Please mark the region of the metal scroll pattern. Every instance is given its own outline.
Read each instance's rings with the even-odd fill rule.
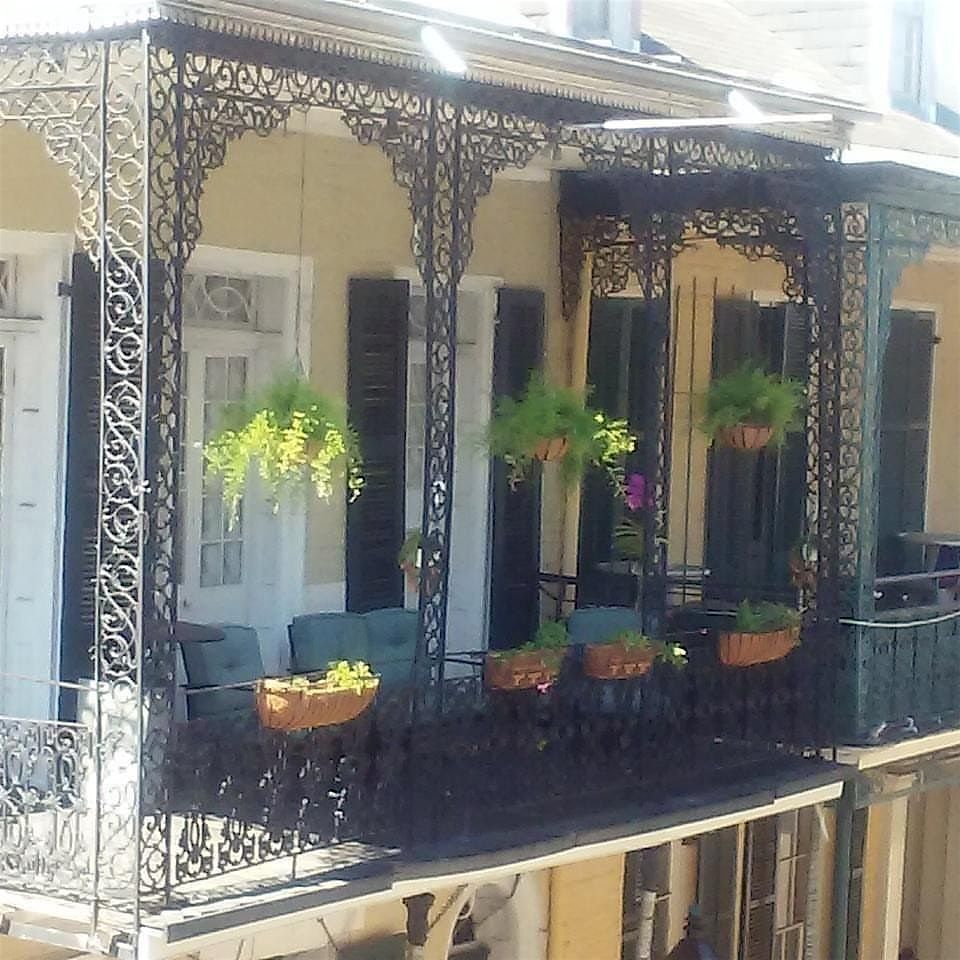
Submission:
[[[722,140],[705,137],[674,137],[661,134],[645,136],[627,132],[617,133],[594,127],[565,128],[562,143],[577,148],[587,169],[595,171],[609,171],[627,168],[641,172],[659,175],[695,174],[716,171],[771,171],[809,167],[822,160],[822,152],[803,145],[780,142],[760,145],[754,140],[732,136]]]
[[[67,896],[89,896],[91,884],[91,848],[94,838],[91,796],[93,756],[91,732],[84,726],[47,721],[37,721],[0,718],[0,861],[4,875],[17,877],[25,887],[48,892],[51,885]]]
[[[65,166],[79,197],[78,240],[100,269],[102,349],[101,347],[100,491],[96,590],[97,624],[93,662],[96,685],[85,709],[93,735],[95,763],[86,768],[83,795],[98,824],[90,869],[100,885],[93,896],[110,893],[126,904],[135,895],[139,744],[140,662],[142,602],[144,357],[146,316],[144,241],[146,207],[144,113],[146,78],[142,42],[133,39],[8,48],[0,66],[0,120],[18,120],[41,135],[52,158]],[[62,746],[75,753],[73,741],[47,739],[48,752]]]
[[[92,41],[11,47],[0,59],[0,122],[17,121],[40,134],[47,151],[54,161],[65,167],[80,203],[77,225],[78,241],[94,260],[99,259],[100,229],[100,178],[102,143],[100,112],[104,68],[101,44]]]

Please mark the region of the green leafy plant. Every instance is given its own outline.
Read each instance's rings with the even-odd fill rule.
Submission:
[[[506,397],[499,400],[485,437],[491,453],[505,461],[510,469],[510,482],[515,485],[527,476],[536,457],[536,450],[543,442],[562,438],[566,443],[566,450],[560,461],[562,475],[569,484],[578,481],[589,464],[605,469],[615,487],[623,485],[623,459],[636,448],[636,438],[630,433],[625,420],[611,419],[589,407],[575,391],[549,384],[540,375],[533,375],[520,399]]]
[[[263,391],[243,401],[228,405],[224,410],[217,433],[205,444],[204,455],[209,469],[222,478],[224,498],[234,518],[253,465],[274,499],[278,499],[285,488],[311,484],[321,499],[327,499],[332,495],[335,477],[344,476],[352,500],[361,492],[363,480],[357,439],[339,406],[322,395],[300,376],[286,376],[278,379]]]
[[[562,659],[570,642],[566,626],[560,621],[547,621],[540,625],[533,638],[529,641],[513,649],[490,652],[494,659],[505,659],[519,653],[541,652],[547,655],[547,659]]]
[[[755,605],[745,599],[738,605],[734,628],[739,632],[746,633],[768,633],[799,626],[801,622],[801,615],[797,610],[782,604],[767,602],[761,602]]]
[[[321,693],[329,693],[346,690],[360,694],[379,685],[380,679],[365,661],[330,661],[325,672],[299,675],[291,678],[269,679],[263,681],[269,693],[289,689],[296,689]]]
[[[422,536],[420,530],[413,530],[408,533],[401,546],[398,556],[398,566],[404,570],[419,570],[421,559],[421,554]]]
[[[687,653],[685,648],[680,645],[654,639],[634,630],[626,630],[618,633],[606,642],[621,644],[628,649],[645,650],[652,650],[656,661],[670,664],[674,666],[681,666],[687,664]]]
[[[732,373],[714,380],[706,393],[702,430],[713,439],[723,430],[742,424],[771,427],[773,433],[771,443],[779,445],[784,442],[787,431],[800,426],[798,415],[804,399],[804,385],[798,381],[767,373],[754,363],[748,361]]]

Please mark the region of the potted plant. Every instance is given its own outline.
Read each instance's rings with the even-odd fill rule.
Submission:
[[[804,388],[801,382],[766,373],[749,361],[730,374],[716,379],[711,383],[705,398],[705,412],[702,428],[711,439],[725,446],[743,450],[758,450],[770,444],[781,445],[788,430],[799,426],[798,415],[803,399]]]
[[[596,465],[606,470],[615,486],[623,485],[623,459],[635,449],[636,439],[630,434],[625,421],[612,419],[590,408],[575,391],[551,385],[538,375],[533,375],[520,399],[505,397],[498,402],[487,432],[487,441],[491,454],[504,460],[508,465],[511,485],[515,485],[527,477],[535,461],[559,461],[562,475],[568,483],[580,480],[588,464]]]
[[[687,662],[686,651],[682,646],[650,638],[637,631],[629,630],[618,633],[605,642],[586,644],[584,651],[584,673],[591,678],[606,680],[628,679],[645,675],[656,660],[680,667]]]
[[[786,656],[799,642],[801,619],[800,613],[794,609],[781,604],[764,602],[754,605],[745,599],[738,607],[733,630],[719,632],[718,655],[724,666],[745,667],[777,660]]]
[[[421,532],[416,529],[408,532],[398,555],[398,565],[405,573],[408,587],[412,591],[419,591],[424,568],[424,559],[425,555]],[[426,568],[430,583],[435,583],[439,574],[439,567],[435,558],[433,563],[428,562]]]
[[[484,666],[484,678],[488,688],[499,690],[521,690],[548,685],[556,679],[568,649],[569,639],[565,626],[561,622],[551,621],[543,623],[531,641],[511,650],[489,652],[486,656]]]
[[[649,489],[643,474],[633,473],[627,477],[623,490],[624,513],[613,531],[613,544],[616,555],[621,559],[630,562],[632,570],[638,570],[644,556],[646,535],[643,514],[644,510],[654,506],[653,491]]]
[[[335,475],[339,474],[345,477],[351,499],[359,495],[363,481],[357,440],[338,405],[322,395],[301,377],[285,375],[247,400],[228,405],[224,410],[218,430],[204,447],[204,455],[210,470],[222,478],[224,498],[234,518],[253,465],[276,502],[285,488],[312,485],[318,497],[328,499],[333,492]]]
[[[262,727],[290,731],[338,724],[353,720],[370,705],[379,687],[380,679],[364,661],[339,661],[330,663],[327,671],[319,675],[307,675],[284,678],[266,678],[258,681],[255,694],[257,710]]]

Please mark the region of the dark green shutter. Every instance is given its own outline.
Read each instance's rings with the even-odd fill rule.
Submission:
[[[66,446],[62,605],[60,644],[60,680],[70,682],[92,675],[91,651],[94,642],[98,507],[99,449],[100,345],[99,276],[86,254],[78,253],[73,256],[70,316],[70,338]],[[60,713],[65,720],[76,716],[76,691],[61,691]]]
[[[790,595],[788,561],[790,550],[801,540],[804,505],[806,444],[803,430],[790,433],[783,447],[748,453],[712,446],[708,459],[706,539],[706,566],[710,572],[707,594],[716,599],[739,599],[748,585],[752,596]],[[711,377],[727,375],[749,359],[771,372],[806,381],[808,326],[806,311],[792,305],[761,306],[747,299],[719,298],[714,303]]]
[[[348,611],[359,612],[403,605],[403,580],[397,559],[404,538],[407,342],[409,289],[406,280],[353,278],[349,285],[348,360],[348,405],[350,422],[359,435],[364,464],[364,488],[360,497],[348,507],[346,529],[346,604]]]
[[[512,489],[508,481],[506,465],[495,459],[492,469],[492,524],[490,620],[490,647],[496,649],[509,648],[530,639],[538,621],[540,547],[540,472],[536,470],[530,479]],[[544,296],[540,290],[502,288],[499,293],[494,349],[493,401],[505,396],[516,397],[522,393],[532,372],[541,368],[543,352]]]
[[[889,339],[884,359],[881,391],[879,485],[878,572],[882,575],[922,570],[922,559],[918,548],[905,545],[897,534],[909,530],[919,530],[924,528],[934,334],[933,314],[908,311],[891,311]]]

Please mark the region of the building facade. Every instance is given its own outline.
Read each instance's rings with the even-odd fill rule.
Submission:
[[[721,111],[729,85],[652,57],[621,58],[444,24],[472,65],[465,80],[434,73],[418,52],[419,19],[346,7],[328,19],[292,9],[249,17],[177,4],[63,37],[12,31],[0,60],[0,242],[4,408],[2,503],[2,956],[250,957],[663,957],[680,940],[692,904],[719,957],[888,957],[916,935],[921,957],[950,946],[948,917],[936,942],[923,912],[957,881],[948,843],[941,888],[918,865],[949,800],[958,623],[948,567],[933,574],[902,533],[958,529],[959,398],[950,374],[960,356],[957,188],[946,178],[882,167],[842,169],[829,158],[864,111],[855,104],[756,88],[770,110],[823,105],[837,122],[798,136],[617,134],[598,126],[612,114]],[[181,622],[240,626],[269,677],[292,669],[287,624],[300,614],[355,614],[406,607],[419,611],[410,677],[352,726],[276,737],[237,719],[197,714]],[[291,369],[346,403],[365,447],[369,485],[357,503],[291,498],[278,508],[254,487],[233,526],[204,473],[200,446],[220,404]],[[623,571],[611,554],[613,494],[591,482],[569,489],[550,463],[536,483],[514,490],[476,442],[498,397],[517,392],[536,368],[629,420],[642,439],[635,464],[652,488],[641,571]],[[609,684],[570,674],[544,693],[487,694],[477,668],[483,651],[522,643],[537,619],[597,608],[639,610],[645,631],[684,639],[687,668]],[[715,375],[751,356],[807,381],[805,426],[780,454],[725,462],[699,434],[697,398]],[[717,664],[714,632],[734,599],[787,596],[805,609],[804,644],[781,663],[736,671]],[[406,585],[395,561],[406,531],[418,529],[437,555],[441,576]],[[796,546],[806,575],[791,580],[789,558]]]

